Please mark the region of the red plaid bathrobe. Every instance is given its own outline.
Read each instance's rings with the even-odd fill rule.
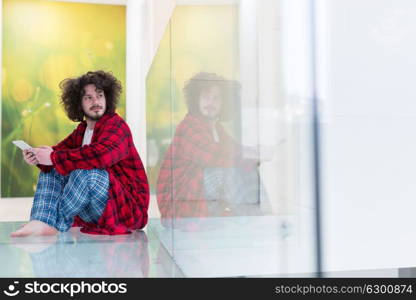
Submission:
[[[87,124],[84,120],[69,136],[52,148],[51,159],[54,166],[37,165],[42,171],[47,172],[54,168],[60,175],[67,175],[75,169],[91,169],[95,168],[104,169],[108,172],[110,185],[109,192],[109,198],[105,209],[97,224],[84,222],[80,217],[76,217],[73,226],[80,226],[83,233],[113,235],[130,233],[130,230],[143,228],[147,223],[148,216],[147,211],[149,203],[149,191],[147,177],[143,165],[134,145],[130,129],[126,123],[117,113],[104,115],[95,125],[91,144],[81,147]]]
[[[212,130],[209,124],[201,118],[188,113],[177,127],[173,140],[167,151],[163,162],[160,169],[157,184],[157,196],[158,206],[162,217],[167,219],[185,217],[205,217],[209,215],[206,200],[204,196],[203,184],[204,168],[225,167],[239,166],[243,170],[252,170],[258,166],[254,160],[242,160],[241,146],[237,144],[218,122],[216,126],[219,137],[219,143],[215,142],[213,137]]]

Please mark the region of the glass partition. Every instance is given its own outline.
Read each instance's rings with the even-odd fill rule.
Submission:
[[[147,77],[147,103],[148,171],[153,201],[157,201],[161,219],[151,221],[150,225],[185,275],[190,277],[279,276],[317,272],[315,217],[312,175],[312,145],[310,57],[308,20],[310,11],[307,1],[260,1],[242,0],[238,1],[225,1],[223,5],[215,1],[187,1],[176,7]]]

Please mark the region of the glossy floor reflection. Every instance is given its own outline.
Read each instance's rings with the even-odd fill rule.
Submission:
[[[132,235],[110,236],[89,235],[81,233],[78,228],[73,228],[68,232],[53,236],[14,238],[9,237],[10,233],[17,229],[23,222],[1,222],[0,227],[0,277],[184,277],[156,237],[143,231],[135,231]]]
[[[186,277],[253,277],[280,274],[313,273],[315,269],[314,243],[313,226],[310,226],[311,211],[305,210],[301,216],[288,215],[276,216],[242,216],[199,218],[184,218],[180,220],[175,220],[175,224],[163,223],[156,219],[149,224],[169,253],[175,257],[175,261]]]
[[[296,219],[285,217],[262,216],[264,217],[224,218],[211,218],[202,222],[189,219],[182,223],[176,225],[174,230],[162,226],[159,219],[151,219],[145,231],[135,231],[132,235],[116,236],[97,236],[80,233],[78,228],[72,228],[69,232],[53,237],[40,237],[10,238],[9,234],[25,222],[0,222],[0,277],[130,277],[134,278],[149,277],[322,277],[416,277],[416,268],[406,268],[328,272],[318,274],[314,272],[310,250],[301,246],[307,241],[299,239],[301,230],[296,225]],[[171,258],[174,253],[175,261]]]

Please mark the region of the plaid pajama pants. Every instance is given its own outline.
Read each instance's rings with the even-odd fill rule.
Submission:
[[[240,216],[246,216],[263,215],[267,213],[267,206],[269,202],[267,193],[261,181],[257,170],[248,171],[244,171],[238,168],[224,168],[216,167],[214,168],[205,168],[204,173],[203,186],[208,212],[210,216],[223,216],[227,215]]]
[[[96,223],[104,211],[108,199],[109,179],[107,171],[99,169],[86,170],[80,169],[75,170],[66,176],[61,175],[53,169],[50,173],[40,172],[31,212],[30,220],[39,220],[51,226],[62,232],[68,231],[73,223],[75,216],[80,216],[84,221]]]
[[[240,204],[238,203],[249,204],[259,204],[260,191],[263,187],[260,181],[260,178],[257,170],[245,172],[237,168],[227,168],[213,167],[204,169],[204,177],[203,181],[204,195],[207,200],[216,200],[221,199],[231,203]]]

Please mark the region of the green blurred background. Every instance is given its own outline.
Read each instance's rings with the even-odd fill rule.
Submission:
[[[78,76],[88,71],[100,69],[110,71],[125,85],[126,34],[125,21],[125,6],[57,2],[42,0],[3,0],[3,29],[2,102],[1,177],[1,197],[29,197],[33,196],[39,170],[24,163],[21,151],[10,142],[22,139],[33,146],[54,145],[68,135],[78,125],[68,119],[59,103],[59,82],[66,78]],[[125,96],[124,91],[117,111],[123,118],[125,115]]]

